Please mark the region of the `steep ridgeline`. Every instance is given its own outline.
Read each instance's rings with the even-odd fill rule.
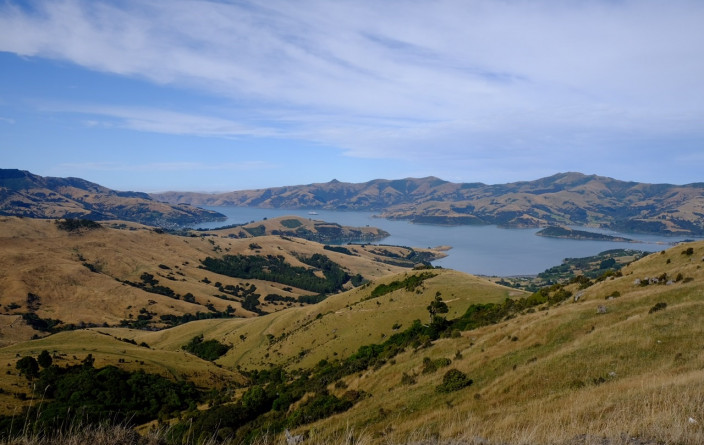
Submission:
[[[477,183],[452,183],[433,177],[396,180],[376,180],[360,184],[344,183],[335,180],[325,183],[242,191],[219,194],[203,194],[170,192],[152,196],[173,204],[254,206],[273,208],[303,208],[381,211],[384,218],[405,219],[419,223],[444,224],[495,224],[510,227],[538,227],[557,224],[568,225],[593,225],[611,229],[634,232],[688,235],[704,235],[704,183],[684,185],[654,184],[621,181],[605,177],[575,173],[563,173],[532,181],[492,185]]]
[[[11,169],[0,169],[0,215],[6,215],[37,218],[79,218],[95,220],[124,220],[148,225],[170,227],[186,225],[207,221],[224,220],[225,216],[216,212],[202,209],[183,204],[173,205],[156,201],[146,193],[117,191],[77,178],[59,178],[38,176],[26,171]]]

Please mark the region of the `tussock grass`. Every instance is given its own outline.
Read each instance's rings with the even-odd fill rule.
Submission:
[[[376,443],[453,443],[607,445],[676,444],[691,445],[704,443],[704,326],[701,322],[704,311],[704,273],[696,262],[704,251],[704,243],[694,243],[694,263],[679,253],[685,248],[679,245],[663,254],[654,254],[630,266],[626,275],[588,288],[578,302],[570,300],[549,309],[525,314],[498,324],[462,333],[461,338],[440,339],[427,350],[408,351],[396,357],[396,363],[350,377],[345,381],[351,389],[366,389],[372,395],[350,410],[344,419],[352,425],[365,425]],[[442,372],[426,375],[421,374],[423,357],[452,359],[452,366],[468,374],[475,384],[456,393],[437,395],[432,390],[442,379]],[[666,273],[673,276],[684,267],[692,282],[641,287],[633,284],[634,277]],[[334,431],[337,420],[329,419],[316,424],[316,428]],[[668,304],[664,310],[649,314],[649,309],[660,300]],[[415,376],[416,384],[401,385],[403,373]],[[603,297],[620,288],[620,297],[608,301]],[[598,304],[607,305],[607,314],[597,314]]]
[[[158,445],[164,443],[157,437],[151,436],[142,437],[131,428],[123,426],[111,426],[99,425],[95,426],[77,425],[64,432],[58,432],[49,436],[36,435],[27,433],[17,437],[5,438],[0,438],[0,444],[5,445],[118,445]]]
[[[139,435],[134,429],[119,425],[100,425],[94,426],[78,424],[66,431],[45,436],[26,433],[10,438],[0,438],[0,445],[164,445],[168,443],[169,428],[151,429]],[[348,427],[330,436],[326,437],[317,436],[314,431],[307,434],[304,443],[312,445],[368,445],[372,443],[371,436],[363,431],[358,432]],[[186,438],[182,445],[245,445],[262,445],[287,444],[283,434],[271,434],[267,432],[244,442],[233,439],[221,438],[214,434],[210,437]]]

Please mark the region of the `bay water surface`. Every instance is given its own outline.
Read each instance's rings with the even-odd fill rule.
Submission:
[[[291,215],[352,226],[374,226],[389,232],[390,236],[376,243],[416,247],[451,246],[447,257],[434,261],[433,265],[479,275],[504,276],[534,275],[559,264],[566,258],[586,257],[611,249],[635,249],[653,252],[665,249],[684,238],[622,233],[590,228],[586,230],[620,236],[640,241],[636,243],[559,239],[537,236],[538,229],[511,229],[494,226],[449,226],[414,224],[407,221],[390,220],[375,217],[373,212],[320,210],[293,209],[271,209],[228,206],[206,207],[228,216],[226,221],[204,223],[195,227],[210,229],[232,224],[242,224],[280,216]]]

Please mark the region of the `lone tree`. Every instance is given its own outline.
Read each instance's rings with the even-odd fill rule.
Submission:
[[[437,292],[434,300],[430,304],[427,308],[429,312],[430,316],[430,323],[432,324],[435,320],[437,314],[443,314],[448,313],[449,309],[446,303],[442,299],[439,292]]]
[[[30,356],[26,356],[17,361],[16,366],[20,373],[20,375],[24,375],[29,380],[39,376],[39,366],[35,358]]]
[[[43,368],[47,368],[51,366],[53,362],[53,360],[50,354],[47,350],[43,350],[39,355],[37,359],[38,364]]]

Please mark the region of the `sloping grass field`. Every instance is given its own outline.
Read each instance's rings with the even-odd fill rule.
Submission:
[[[577,281],[564,287],[566,299],[524,307],[494,323],[409,346],[394,357],[327,383],[326,392],[341,399],[355,393],[355,403],[344,412],[296,426],[293,434],[306,434],[308,443],[443,443],[607,445],[702,444],[704,435],[704,241],[676,246],[636,261],[616,275],[587,284]],[[528,298],[528,294],[459,272],[440,269],[409,270],[367,260],[357,269],[375,279],[369,283],[334,295],[315,305],[293,306],[254,318],[200,320],[158,331],[98,326],[16,343],[0,348],[0,366],[7,370],[0,382],[0,409],[8,415],[33,402],[31,385],[13,368],[18,358],[48,350],[60,364],[78,363],[91,353],[97,366],[112,364],[131,370],[142,369],[180,380],[191,380],[201,387],[241,388],[231,393],[236,401],[248,387],[250,372],[280,366],[293,376],[304,373],[321,363],[347,359],[364,345],[379,344],[410,327],[415,320],[430,324],[429,306],[437,297],[447,304],[446,319],[458,319],[472,306]],[[117,234],[138,232],[140,249],[154,242],[170,255],[140,259],[138,264],[179,264],[187,280],[183,285],[193,286],[207,274],[212,282],[221,277],[188,265],[213,252],[214,245],[232,249],[250,249],[249,240],[194,238],[164,238],[137,230]],[[191,339],[201,335],[232,347],[213,363],[182,351]],[[316,244],[301,240],[264,237],[255,239],[261,252],[312,252]],[[472,384],[448,393],[438,391],[450,369],[462,371]],[[101,241],[84,237],[78,248],[86,258],[105,251],[90,245]],[[108,271],[130,266],[127,247],[120,262],[111,258],[103,263]],[[330,251],[329,256],[349,268],[362,258]],[[66,235],[50,233],[55,250],[74,241]],[[313,397],[311,392],[280,415],[286,416]],[[273,434],[256,440],[265,443],[280,442],[283,438]]]

